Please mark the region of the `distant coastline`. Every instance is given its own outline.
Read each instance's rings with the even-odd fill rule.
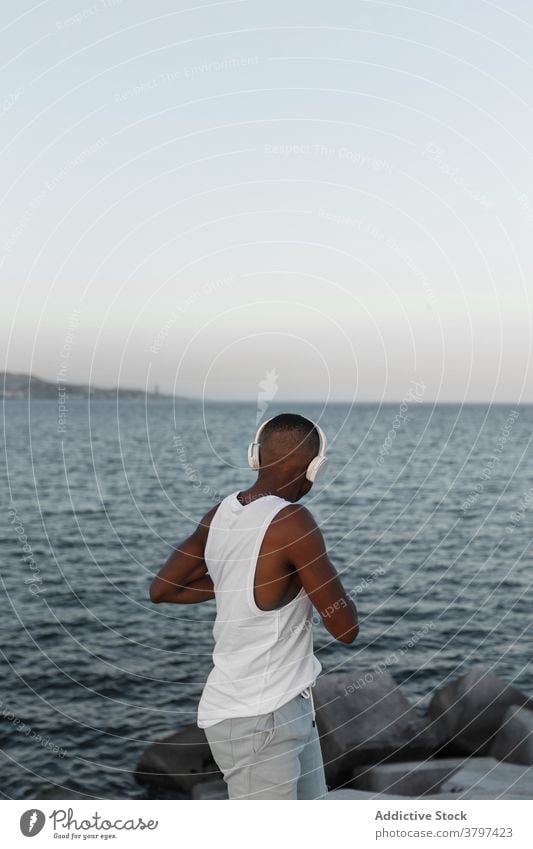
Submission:
[[[152,391],[116,387],[112,388],[104,388],[90,385],[48,381],[30,374],[10,372],[1,372],[0,389],[0,398],[4,400],[48,400],[57,399],[59,394],[68,396],[69,400],[78,399],[90,399],[113,400],[117,398],[124,399],[140,399],[144,398],[157,399],[170,399],[178,397],[163,392],[159,392],[157,388]]]
[[[254,399],[200,397],[180,395],[159,391],[157,386],[152,390],[119,387],[107,388],[86,384],[78,384],[59,381],[51,381],[26,373],[3,371],[0,375],[0,400],[59,400],[68,396],[68,400],[115,400],[120,399],[143,400],[175,400],[213,405],[224,404],[231,404],[247,406],[254,403]],[[475,400],[471,401],[457,400],[421,400],[417,403],[418,407],[504,407],[512,406],[521,408],[533,406],[533,401],[501,400]],[[393,407],[401,403],[401,400],[359,399],[330,399],[327,403],[327,407],[342,406],[356,406]],[[281,407],[324,405],[324,399],[286,399]]]

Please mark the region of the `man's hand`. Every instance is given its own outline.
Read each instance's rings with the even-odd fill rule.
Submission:
[[[205,548],[210,522],[218,506],[217,504],[201,521],[191,536],[186,539],[179,547],[175,549],[154,579],[150,587],[150,600],[154,603],[166,602],[182,604],[199,603],[215,597],[213,584],[208,572],[204,558]]]

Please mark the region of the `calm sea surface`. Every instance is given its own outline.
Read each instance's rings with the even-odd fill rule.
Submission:
[[[223,495],[249,485],[254,477],[246,466],[246,448],[255,430],[255,405],[145,401],[69,401],[64,433],[59,432],[56,401],[7,401],[3,417],[2,485],[3,501],[0,546],[2,613],[0,621],[0,792],[4,798],[145,798],[149,792],[135,784],[131,773],[145,745],[195,720],[198,700],[211,664],[214,601],[194,606],[150,605],[148,583],[175,544],[189,534],[202,514]],[[304,500],[322,526],[331,557],[349,591],[356,592],[361,621],[361,635],[351,647],[332,642],[322,625],[315,626],[315,650],[325,671],[342,670],[358,675],[381,664],[403,685],[408,696],[423,709],[433,688],[472,665],[485,664],[533,695],[532,636],[533,406],[429,405],[412,400],[400,411],[400,404],[278,407],[271,405],[268,417],[288,408],[319,419],[330,440],[330,463],[322,481]]]

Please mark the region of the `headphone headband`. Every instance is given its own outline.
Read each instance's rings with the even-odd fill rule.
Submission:
[[[326,437],[323,430],[315,421],[312,422],[319,436],[319,451],[317,455],[309,464],[306,471],[306,478],[314,483],[319,471],[324,469],[327,463],[326,453],[327,445]],[[265,421],[258,429],[253,442],[249,445],[248,452],[248,461],[251,468],[257,471],[260,467],[260,463],[259,452],[261,435],[265,427],[272,419],[272,418]]]

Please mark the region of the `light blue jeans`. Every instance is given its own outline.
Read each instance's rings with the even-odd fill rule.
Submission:
[[[328,790],[325,780],[324,767],[317,728],[313,722],[314,713],[312,700],[300,694],[270,713],[257,716],[227,719],[204,729],[215,761],[219,767],[228,786],[229,799],[323,799]]]

